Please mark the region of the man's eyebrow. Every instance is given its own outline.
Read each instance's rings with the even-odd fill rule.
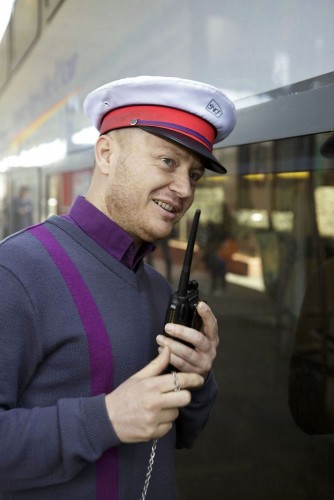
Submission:
[[[205,171],[205,167],[201,165],[202,166],[195,167],[190,171],[195,172],[196,172],[201,176],[203,176]]]
[[[193,164],[192,170],[196,170],[202,173],[204,173],[206,168],[204,162],[201,158],[196,158],[195,161],[194,166]]]
[[[204,165],[202,164],[202,160],[199,158],[197,158],[197,155],[189,151],[189,153],[185,148],[181,148],[177,145],[169,144],[166,148],[167,153],[169,151],[175,154],[179,157],[183,159],[187,159],[196,158],[196,161],[198,161],[198,165],[199,169],[205,169]]]

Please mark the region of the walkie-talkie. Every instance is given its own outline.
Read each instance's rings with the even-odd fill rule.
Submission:
[[[191,229],[185,254],[181,273],[178,288],[171,296],[166,313],[165,323],[175,323],[191,327],[197,330],[200,330],[202,326],[202,320],[197,311],[196,307],[199,301],[198,282],[194,280],[189,281],[191,265],[199,220],[201,212],[198,208],[195,213]],[[193,348],[193,345],[181,339],[176,339],[179,341]],[[171,337],[165,331],[164,335]]]

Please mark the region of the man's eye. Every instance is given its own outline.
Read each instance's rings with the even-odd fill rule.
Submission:
[[[189,175],[191,179],[195,182],[199,181],[202,176],[202,173],[198,172],[190,172]]]
[[[162,160],[165,164],[169,166],[173,166],[174,162],[171,158],[165,157],[163,157]]]

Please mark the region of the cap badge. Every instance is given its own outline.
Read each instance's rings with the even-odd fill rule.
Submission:
[[[223,113],[222,109],[220,107],[216,101],[212,99],[207,106],[206,109],[214,115],[219,118]]]

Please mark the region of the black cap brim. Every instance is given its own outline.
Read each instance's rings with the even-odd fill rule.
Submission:
[[[326,140],[322,146],[321,145],[320,151],[321,153],[325,158],[334,159],[334,133],[332,133]]]
[[[196,153],[204,160],[204,166],[208,169],[221,174],[226,174],[227,172],[224,166],[219,163],[219,162],[207,148],[195,140],[181,133],[175,131],[162,128],[154,127],[150,127],[140,126],[140,128],[148,132],[161,137],[172,140],[174,142],[176,142]]]

